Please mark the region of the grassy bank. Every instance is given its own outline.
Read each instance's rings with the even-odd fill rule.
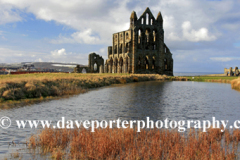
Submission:
[[[215,76],[209,75],[211,76],[193,76],[189,77],[191,76],[186,77],[189,81],[193,81],[204,82],[212,82],[227,83],[231,83],[231,81],[238,78],[239,77],[235,77],[221,76]]]
[[[231,84],[231,88],[236,90],[240,91],[240,79],[239,77],[235,77],[221,76],[217,76],[211,75],[209,76],[200,76],[190,77],[186,77],[188,80],[189,81],[207,82],[212,82],[225,83],[229,83]]]
[[[58,130],[54,129],[44,129],[40,134],[32,136],[29,140],[29,148],[33,149],[37,147],[40,148],[40,153],[45,154],[50,153],[53,159],[107,159],[111,160],[116,159],[167,159],[190,160],[191,159],[198,160],[208,159],[231,160],[238,159],[238,146],[240,139],[240,130],[234,130],[231,135],[227,129],[225,132],[221,132],[220,129],[209,129],[208,132],[197,132],[193,129],[186,135],[180,133],[176,131],[162,130],[152,129],[154,130],[144,130],[139,133],[132,129],[98,129],[94,132],[90,132],[90,130],[82,129],[62,129]]]
[[[0,76],[0,96],[1,108],[5,107],[7,108],[12,106],[32,104],[38,102],[45,100],[53,99],[86,92],[88,89],[106,86],[113,84],[122,84],[126,83],[146,81],[161,80],[187,80],[186,78],[178,77],[173,77],[163,76],[155,74],[135,74],[131,75],[127,74],[81,74],[73,73],[69,74],[63,73],[48,73],[46,74],[37,74],[15,75],[5,75]]]

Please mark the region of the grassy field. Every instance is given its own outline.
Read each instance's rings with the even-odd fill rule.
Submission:
[[[101,74],[88,74],[70,73],[38,73],[36,74],[27,74],[9,75],[0,75],[0,84],[2,83],[11,82],[22,81],[37,80],[41,80],[48,79],[46,80],[64,79],[82,78],[86,78],[103,77],[107,77],[111,76],[112,77],[123,76],[127,76],[130,74],[107,74],[109,73]]]
[[[189,81],[193,81],[208,82],[218,82],[227,83],[231,83],[231,81],[238,78],[239,77],[235,77],[221,76],[210,76],[212,75],[208,76],[206,75],[204,76],[193,76],[189,77],[191,76],[186,77]]]
[[[122,84],[127,83],[144,81],[167,80],[187,80],[186,78],[180,77],[171,77],[154,74],[96,74],[60,73],[44,73],[40,74],[35,74],[13,75],[4,75],[0,76],[0,107],[5,108],[21,105],[31,104],[42,101],[46,100],[53,99],[86,92],[89,88],[96,88],[106,86],[113,84]]]
[[[240,78],[238,77],[231,76],[233,77],[228,76],[210,75],[206,75],[204,76],[200,76],[190,77],[186,77],[188,80],[189,81],[207,82],[212,82],[225,83],[229,83],[231,84],[231,88],[236,90],[240,91]]]

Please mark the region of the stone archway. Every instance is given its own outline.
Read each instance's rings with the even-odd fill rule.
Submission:
[[[82,70],[83,75],[84,74],[88,72],[87,71],[84,67]]]
[[[113,72],[111,73],[117,73],[118,69],[118,60],[119,59],[115,58],[113,64]]]
[[[149,70],[149,61],[147,56],[146,55],[144,63],[145,65],[145,70]]]
[[[127,55],[127,57],[125,57],[124,62],[124,71],[122,72],[126,73],[129,73],[129,67],[130,61],[129,63],[130,59]]]
[[[120,57],[119,62],[119,69],[118,73],[123,73],[124,72],[123,69],[123,59],[124,58]]]
[[[89,67],[89,72],[92,73],[99,73],[100,69],[100,66],[104,66],[104,59],[100,56],[95,53],[91,53],[90,55],[89,53],[89,65],[88,63]]]
[[[108,63],[110,64],[108,64],[109,70],[108,68],[108,73],[113,73],[113,60],[112,57]]]
[[[140,70],[141,68],[141,57],[139,57],[137,63],[137,69]]]
[[[152,59],[152,70],[156,69],[155,58],[155,56],[153,56]]]

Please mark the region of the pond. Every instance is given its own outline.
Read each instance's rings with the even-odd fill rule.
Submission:
[[[116,85],[108,87],[105,87],[72,97],[59,100],[54,100],[37,104],[30,106],[20,107],[7,110],[0,110],[0,118],[6,116],[10,118],[12,122],[11,128],[5,129],[0,128],[1,137],[0,138],[0,159],[6,157],[7,153],[10,153],[19,148],[23,148],[22,144],[15,147],[9,145],[10,142],[25,142],[32,134],[37,132],[37,129],[30,129],[30,127],[23,129],[18,129],[15,120],[50,120],[54,121],[61,120],[61,117],[71,120],[91,120],[95,119],[100,120],[112,120],[120,118],[123,120],[145,120],[147,116],[152,120],[163,120],[166,118],[173,120],[210,120],[214,117],[219,120],[228,120],[231,122],[240,119],[239,115],[240,111],[240,92],[231,89],[230,84],[211,83],[203,82],[186,82],[174,81],[160,82],[153,81],[149,82],[142,82],[123,85]]]

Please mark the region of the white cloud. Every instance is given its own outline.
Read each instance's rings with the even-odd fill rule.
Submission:
[[[127,7],[128,0],[119,1],[97,0],[99,1],[91,0],[87,1],[79,0],[80,1],[72,0],[67,1],[61,0],[33,0],[2,0],[1,4],[7,5],[25,12],[31,13],[35,15],[37,19],[41,19],[47,21],[54,21],[60,24],[68,26],[76,30],[70,37],[59,35],[59,37],[50,42],[57,44],[62,43],[74,43],[97,44],[111,44],[111,37],[112,33],[113,33],[128,29],[129,25],[129,19],[131,12]],[[19,16],[15,21],[18,21],[22,19],[16,12],[12,12]],[[7,19],[9,17],[3,16]],[[3,19],[3,17],[0,18]]]
[[[96,44],[100,42],[100,39],[98,37],[94,37],[92,34],[92,30],[90,29],[88,29],[82,32],[76,32],[72,34],[72,37],[77,41],[80,43],[91,44]]]
[[[82,32],[76,32],[72,34],[70,38],[66,37],[60,35],[58,38],[58,39],[51,40],[50,42],[55,44],[68,43],[76,43],[93,44],[98,44],[103,42],[104,41],[100,41],[100,39],[96,36],[94,36],[91,29],[88,29]]]
[[[167,37],[169,40],[178,41],[184,40],[179,37],[178,36],[176,33],[172,32],[168,34]]]
[[[0,52],[1,54],[0,59],[0,63],[4,63],[9,62],[7,63],[26,62],[55,62],[70,63],[72,62],[82,64],[88,64],[88,54],[90,53],[77,53],[67,52],[65,48],[55,50],[50,52],[50,54],[46,52],[47,53],[35,52],[29,52],[17,50],[14,50],[6,48],[0,48]]]
[[[67,51],[63,48],[59,50],[57,50],[51,51],[51,55],[54,56],[60,56],[67,55],[66,52]]]
[[[85,65],[88,64],[88,54],[90,53],[77,53],[67,52],[65,48],[61,48],[63,49],[57,49],[53,51],[51,51],[51,56],[50,56],[43,60],[45,61],[56,62],[60,62],[64,63],[62,62],[71,63],[80,63]]]
[[[6,4],[0,1],[0,25],[3,24],[14,22],[21,21],[22,19],[18,12],[12,10],[13,8],[13,6],[12,5]]]
[[[200,41],[211,41],[216,40],[216,37],[214,36],[209,36],[208,31],[208,29],[204,28],[200,28],[200,29],[196,31],[197,30],[192,29],[191,22],[187,21],[185,21],[185,23],[184,21],[182,25],[183,33],[183,38],[189,41],[197,42]]]
[[[201,28],[198,30],[196,30],[192,29],[192,26],[190,21],[185,21],[184,23],[183,21],[181,28],[182,26],[182,35],[175,33],[174,31],[169,33],[167,36],[167,39],[174,41],[189,41],[193,42],[206,41],[213,41],[217,39],[216,36],[212,35],[210,36],[207,28]],[[169,22],[169,24],[167,25],[173,26],[175,25],[171,24],[175,22]]]
[[[195,1],[189,0],[177,0],[145,1],[137,1],[133,4],[130,0],[116,1],[100,0],[96,1],[92,0],[87,1],[79,0],[71,0],[67,1],[61,0],[12,0],[0,0],[0,6],[2,6],[2,12],[6,10],[6,14],[2,14],[1,19],[4,21],[1,23],[6,23],[14,21],[18,21],[22,20],[18,12],[11,10],[15,9],[34,14],[38,19],[42,19],[46,21],[52,21],[69,26],[77,31],[69,36],[62,36],[60,33],[58,38],[52,40],[51,42],[56,44],[69,43],[101,44],[111,44],[111,35],[113,33],[128,29],[129,25],[129,17],[133,9],[138,13],[138,18],[148,5],[156,17],[158,10],[162,12],[164,23],[165,37],[170,40],[177,41],[183,41],[185,40],[194,42],[203,41],[211,41],[216,40],[217,29],[213,30],[210,26],[215,22],[228,13],[236,4],[232,1],[211,1],[203,2],[199,0]],[[227,27],[237,27],[229,24]],[[198,26],[205,26],[199,29]],[[12,15],[10,19],[8,15]],[[180,27],[182,24],[183,28]]]

